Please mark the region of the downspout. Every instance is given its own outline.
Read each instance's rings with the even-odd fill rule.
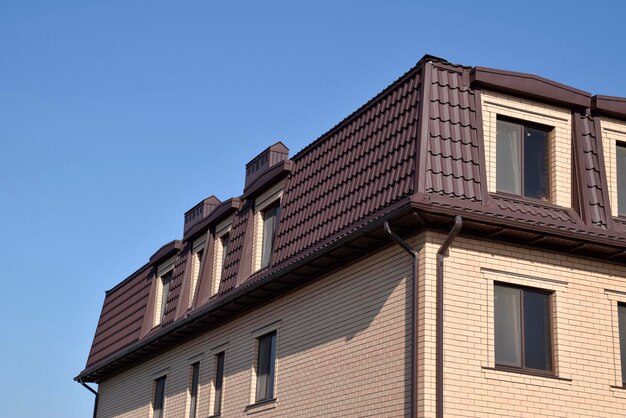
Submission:
[[[94,406],[93,414],[93,418],[96,418],[97,414],[97,411],[99,396],[98,392],[89,386],[82,380],[78,380],[78,384],[79,383],[95,395]]]
[[[443,301],[444,282],[443,278],[444,274],[444,258],[447,250],[460,231],[463,223],[461,215],[456,215],[454,219],[454,224],[442,246],[438,249],[437,256],[436,285],[436,381],[436,418],[443,418],[444,407],[443,356],[443,324],[444,314]]]
[[[417,298],[418,258],[419,251],[423,246],[423,244],[414,249],[391,230],[388,221],[384,221],[384,228],[389,237],[403,248],[406,252],[410,254],[412,258],[411,296],[411,325],[410,329],[411,339],[410,371],[411,377],[410,406],[411,410],[410,417],[417,418],[417,365],[418,351],[417,334],[416,330],[418,317]]]

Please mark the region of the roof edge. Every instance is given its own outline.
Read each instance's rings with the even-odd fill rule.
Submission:
[[[592,99],[592,111],[597,114],[616,118],[626,120],[626,98],[622,97],[602,95],[595,95]]]
[[[471,69],[470,76],[471,83],[491,89],[524,97],[533,98],[559,105],[569,107],[581,107],[586,108],[591,106],[591,93],[532,74],[502,70],[478,66]]]

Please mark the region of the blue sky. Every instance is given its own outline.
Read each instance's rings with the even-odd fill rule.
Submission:
[[[624,6],[617,2],[503,2],[331,1],[53,1],[0,1],[0,264],[3,268],[0,310],[0,371],[0,416],[17,417],[41,416],[66,418],[91,416],[93,396],[71,379],[83,369],[106,291],[141,266],[159,246],[182,235],[183,213],[211,193],[223,200],[242,193],[245,163],[270,144],[281,139],[294,154],[413,66],[426,52],[464,65],[478,65],[533,73],[594,93],[626,97],[626,51],[623,27]]]

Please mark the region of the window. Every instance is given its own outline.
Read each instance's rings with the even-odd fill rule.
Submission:
[[[158,279],[154,305],[154,319],[153,324],[154,326],[159,325],[162,321],[166,311],[170,288],[174,269],[174,265],[176,257],[173,257],[160,265],[157,270],[157,281]]]
[[[194,241],[192,248],[192,268],[191,275],[190,288],[189,307],[191,307],[193,300],[196,287],[200,274],[202,262],[205,250],[206,236],[204,236]]]
[[[616,148],[616,158],[617,160],[616,164],[617,168],[617,198],[618,214],[621,216],[626,216],[626,143],[622,142],[618,142]]]
[[[217,415],[221,413],[222,396],[222,392],[224,372],[224,366],[225,352],[217,353],[215,357],[216,365],[216,370],[214,384],[213,415]]]
[[[164,414],[163,415],[164,407],[164,399],[165,385],[166,377],[164,376],[155,380],[155,393],[153,405],[153,418],[163,418]]]
[[[550,188],[549,182],[548,165],[549,128],[534,124],[515,122],[505,119],[497,118],[496,145],[496,188],[498,192],[504,192],[537,199],[548,200]]]
[[[218,293],[220,283],[224,273],[226,256],[228,252],[229,241],[230,241],[229,229],[225,229],[225,232],[223,232],[219,235],[216,234],[216,243],[215,248],[213,272],[211,286],[211,296],[212,296]]]
[[[196,418],[197,398],[198,394],[199,372],[200,365],[199,362],[191,364],[191,375],[190,398],[190,407],[189,418]]]
[[[276,348],[276,332],[272,332],[258,338],[258,354],[256,374],[256,394],[255,401],[258,402],[274,399],[275,364]]]
[[[621,374],[622,386],[626,386],[626,304],[622,303],[618,303],[618,308],[619,335],[620,350],[621,368]]]
[[[494,321],[495,343],[495,360],[496,366],[534,371],[546,373],[553,371],[552,360],[551,335],[551,292],[535,289],[496,283],[494,287]]]
[[[262,240],[261,253],[261,268],[267,267],[269,265],[273,248],[273,244],[275,233],[277,229],[280,212],[280,204],[276,204],[262,212],[263,218]]]

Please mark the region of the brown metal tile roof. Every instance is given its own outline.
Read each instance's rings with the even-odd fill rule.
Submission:
[[[175,262],[169,293],[165,310],[161,325],[165,326],[172,322],[175,318],[176,310],[185,275],[186,270],[192,243],[188,242],[185,248],[178,255]]]
[[[468,84],[469,74],[468,70],[462,67],[454,67],[447,65],[440,66],[436,63],[425,68],[428,72],[426,80],[430,81],[428,112],[428,129],[426,141],[425,170],[425,190],[430,193],[475,201],[482,201],[482,186],[480,166],[480,152],[478,140],[478,124],[476,112],[476,96]]]
[[[414,185],[415,149],[421,84],[418,71],[413,71],[393,87],[337,129],[319,139],[315,146],[295,157],[293,170],[287,181],[282,201],[282,213],[277,236],[274,263],[279,263],[305,250],[385,206],[412,193]]]
[[[552,232],[564,236],[551,238],[553,242],[569,243],[581,239],[595,239],[609,248],[626,246],[626,221],[611,218],[607,192],[601,141],[594,118],[580,109],[589,94],[533,76],[488,69],[474,70],[427,56],[416,66],[347,118],[297,154],[290,161],[282,159],[283,167],[278,170],[271,161],[260,164],[254,178],[263,179],[272,173],[287,177],[281,203],[281,215],[270,267],[251,275],[254,187],[249,186],[245,195],[232,204],[218,206],[214,213],[204,213],[194,226],[193,234],[201,233],[235,209],[219,296],[208,300],[207,305],[218,304],[254,283],[273,277],[285,269],[360,230],[371,221],[410,204],[418,210],[443,216],[462,214],[488,229],[500,223],[516,230],[518,237],[531,237]],[[555,97],[551,102],[572,107],[576,197],[582,219],[576,211],[541,202],[487,193],[480,108],[480,90],[471,84],[473,78],[480,84],[508,92],[518,92],[531,85],[535,99]],[[163,325],[140,336],[155,270],[149,264],[107,293],[87,365],[95,370],[112,357],[178,325],[185,318],[176,312],[187,271],[191,237],[187,236],[187,244],[178,255]],[[180,249],[180,242],[173,242],[160,249],[153,258],[169,256]],[[614,117],[625,106],[609,108]],[[610,106],[601,101],[596,106],[599,111]],[[612,256],[622,257],[621,251],[613,250]]]
[[[219,289],[219,294],[224,294],[236,286],[240,274],[244,274],[243,270],[247,270],[247,276],[251,271],[251,261],[246,259],[242,261],[245,248],[246,239],[251,240],[252,238],[251,226],[253,218],[253,209],[252,200],[247,200],[236,213],[233,219],[231,228],[228,248],[228,252],[224,261],[224,270],[223,275]],[[247,263],[247,269],[242,265]]]
[[[148,279],[153,269],[148,266],[145,266],[113,291],[106,295],[101,314],[88,359],[87,366],[94,364],[126,346],[138,340],[142,324],[144,313],[148,300],[151,283]]]
[[[573,217],[572,211],[565,208],[557,207],[553,205],[508,197],[498,195],[492,198],[498,208],[504,211],[511,211],[511,216],[515,216],[520,220],[525,220],[530,218],[530,220],[543,220],[548,223],[557,224],[568,224],[575,225],[576,221]]]

